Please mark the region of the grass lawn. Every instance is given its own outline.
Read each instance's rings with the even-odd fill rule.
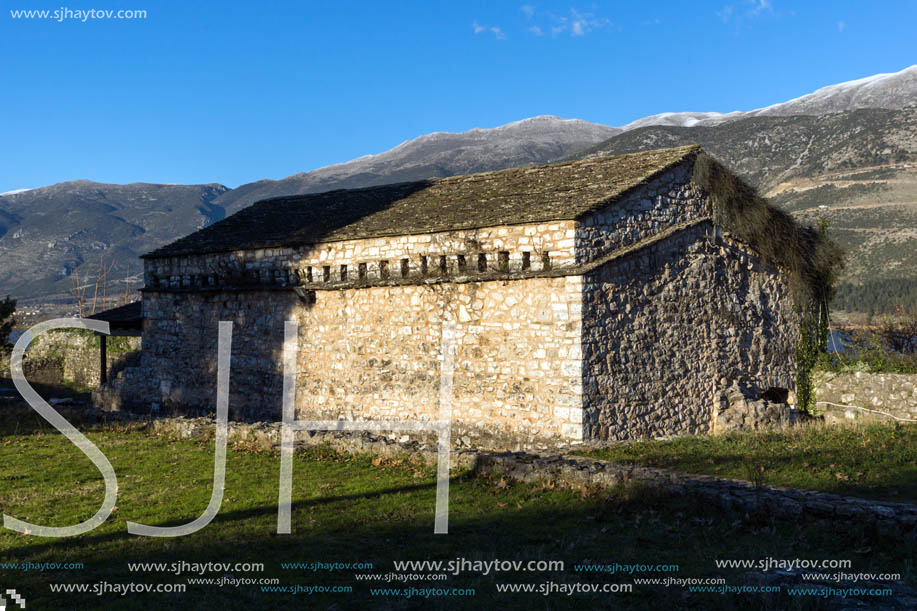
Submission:
[[[702,437],[683,437],[665,441],[649,441],[597,450],[584,451],[580,454],[603,459],[775,485],[902,502],[917,502],[917,426],[904,424],[880,424],[837,426],[812,424],[778,432],[745,433]]]
[[[516,609],[659,608],[730,609],[739,604],[748,609],[828,609],[826,600],[786,595],[691,593],[681,586],[635,585],[629,594],[498,594],[497,583],[630,584],[635,577],[724,578],[732,586],[746,585],[745,570],[715,568],[715,559],[803,558],[852,560],[851,572],[894,572],[913,583],[915,549],[880,539],[867,529],[770,522],[766,516],[732,517],[700,504],[687,504],[641,488],[570,491],[551,486],[513,483],[486,474],[454,473],[451,485],[449,535],[433,535],[435,488],[433,469],[403,461],[344,455],[323,447],[299,453],[294,462],[292,535],[276,535],[279,458],[276,452],[238,445],[228,451],[226,488],[222,508],[214,521],[198,533],[178,538],[146,538],[126,533],[126,520],[153,525],[176,525],[195,519],[207,505],[213,480],[213,440],[170,440],[140,430],[81,428],[112,462],[119,481],[118,509],[103,525],[88,534],[68,539],[42,539],[0,529],[0,563],[83,563],[82,570],[0,570],[0,586],[16,588],[27,600],[29,609],[79,608],[134,609],[253,609],[291,607],[317,609]],[[0,409],[0,511],[37,524],[60,526],[85,520],[99,508],[104,488],[100,474],[79,451],[33,412]],[[561,560],[564,570],[449,574],[447,581],[371,582],[357,580],[354,575],[372,573],[382,577],[394,571],[393,560]],[[188,585],[188,577],[220,578],[225,573],[130,572],[128,562],[192,563],[223,562],[265,563],[263,572],[231,571],[236,578],[278,578],[281,585],[352,587],[352,592],[315,594],[267,593],[258,585]],[[185,594],[53,594],[48,584],[187,583]],[[582,573],[573,568],[582,563],[609,564],[679,565],[678,572]],[[474,596],[373,596],[369,588],[474,588]],[[283,562],[372,563],[373,570],[333,570],[283,569]]]

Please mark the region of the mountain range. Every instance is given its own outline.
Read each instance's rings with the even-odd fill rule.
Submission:
[[[883,74],[822,88],[798,99],[746,112],[682,112],[653,115],[619,127],[549,116],[534,117],[495,128],[425,135],[384,152],[276,180],[260,180],[232,189],[219,184],[185,185],[130,184],[112,185],[82,180],[0,194],[0,292],[33,302],[70,298],[74,274],[94,274],[103,258],[111,280],[131,278],[136,288],[142,268],[138,256],[267,197],[324,191],[548,163],[568,159],[698,143],[784,207],[804,219],[828,215],[851,256],[845,283],[855,285],[881,278],[917,280],[917,230],[917,65],[893,74]],[[861,207],[882,204],[881,213]]]

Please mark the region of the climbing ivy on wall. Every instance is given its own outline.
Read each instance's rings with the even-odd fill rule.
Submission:
[[[814,372],[819,354],[827,352],[829,332],[829,304],[836,293],[838,281],[838,273],[843,263],[842,254],[835,243],[838,253],[835,265],[830,265],[812,280],[807,301],[796,305],[800,323],[800,332],[796,347],[797,371],[797,395],[799,408],[807,413],[812,414],[815,410],[815,395]],[[820,219],[817,228],[819,239],[829,244],[833,244],[828,234],[828,219]]]
[[[844,253],[838,244],[829,237],[827,220],[821,220],[817,228],[798,224],[790,215],[772,206],[749,185],[706,154],[699,150],[695,158],[692,182],[711,197],[714,210],[714,221],[754,248],[766,259],[779,266],[787,275],[790,293],[798,319],[798,334],[795,353],[797,370],[797,388],[798,408],[811,414],[815,405],[814,370],[819,354],[827,349],[829,313],[828,306],[836,290],[839,273],[844,264]]]

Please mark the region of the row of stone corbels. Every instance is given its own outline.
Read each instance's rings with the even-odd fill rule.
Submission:
[[[216,290],[224,288],[284,288],[306,286],[314,288],[321,285],[356,286],[387,283],[398,280],[412,280],[487,277],[497,274],[543,272],[552,271],[551,253],[520,252],[519,257],[511,257],[509,250],[493,253],[423,256],[414,259],[402,258],[394,264],[387,260],[372,262],[361,262],[354,266],[348,264],[293,267],[262,266],[245,269],[232,269],[223,274],[210,273],[160,274],[149,274],[149,289],[172,290]]]

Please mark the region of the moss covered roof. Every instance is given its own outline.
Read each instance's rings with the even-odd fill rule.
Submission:
[[[223,220],[145,255],[150,258],[240,250],[297,246],[350,239],[417,234],[505,225],[576,219],[614,202],[622,195],[697,152],[699,147],[688,146],[570,162],[358,189],[338,190],[315,194],[281,197],[263,200]]]

